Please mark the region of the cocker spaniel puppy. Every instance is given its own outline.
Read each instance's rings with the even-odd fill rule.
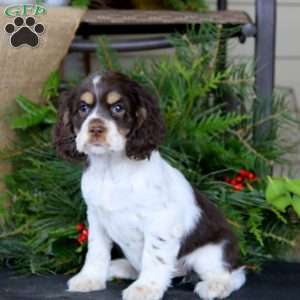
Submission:
[[[225,298],[244,284],[245,276],[243,267],[237,267],[238,248],[235,238],[224,218],[214,205],[194,189],[182,174],[163,159],[157,149],[164,137],[164,125],[159,110],[157,99],[137,83],[124,75],[110,71],[91,75],[73,91],[66,93],[60,102],[59,119],[54,131],[55,143],[58,152],[68,159],[87,159],[87,166],[83,174],[81,183],[82,193],[87,205],[87,215],[89,226],[88,250],[82,270],[67,283],[69,291],[85,292],[105,289],[107,280],[116,278],[136,279],[123,293],[123,300],[158,300],[162,298],[173,277],[193,271],[200,277],[194,291],[203,299]],[[127,259],[111,260],[111,250],[113,242],[119,245]]]

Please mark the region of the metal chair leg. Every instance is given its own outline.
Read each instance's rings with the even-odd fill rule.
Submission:
[[[227,5],[228,7],[227,2],[227,0],[218,0],[217,3],[217,8],[219,11],[223,10],[227,10]]]
[[[256,66],[256,81],[255,85],[256,91],[256,102],[254,108],[254,123],[260,122],[263,120],[268,120],[262,123],[254,128],[254,142],[258,145],[267,140],[272,131],[272,122],[268,118],[272,113],[273,96],[275,72],[275,58],[276,50],[275,52],[276,34],[276,19],[277,11],[276,0],[256,0],[256,42],[255,46]],[[268,173],[268,170],[264,170],[264,166],[261,166],[258,171],[260,171],[261,175]]]

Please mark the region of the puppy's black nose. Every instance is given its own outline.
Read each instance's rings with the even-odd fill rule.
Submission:
[[[94,135],[98,135],[106,131],[106,129],[102,120],[98,119],[94,119],[90,121],[88,129],[89,129],[89,133],[93,134]]]

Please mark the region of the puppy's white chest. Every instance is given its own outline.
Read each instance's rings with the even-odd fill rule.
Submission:
[[[81,185],[82,189],[82,193],[87,205],[92,205],[96,207],[101,207],[102,210],[109,211],[124,209],[127,205],[126,199],[130,193],[132,188],[130,184],[126,184],[123,179],[113,174],[104,174],[100,172],[98,174],[94,172],[88,170],[83,176]]]
[[[98,165],[88,168],[83,175],[81,184],[83,196],[88,206],[89,204],[108,212],[127,209],[133,210],[137,209],[142,210],[153,209],[158,206],[160,207],[166,199],[166,195],[162,193],[163,187],[160,178],[154,178],[147,176],[147,169],[135,165],[131,166],[128,162],[125,166],[113,165]],[[141,162],[141,164],[149,164],[146,162]]]
[[[130,211],[126,210],[122,211],[117,211],[105,212],[100,208],[98,208],[97,213],[100,221],[111,239],[119,245],[123,251],[125,255],[136,269],[139,270],[141,265],[141,257],[144,245],[144,232],[145,226],[143,221],[144,219],[142,214],[136,211]]]
[[[99,212],[99,218],[102,218],[102,223],[111,238],[116,242],[123,248],[127,248],[143,241],[143,230],[144,232],[143,216],[136,212],[127,211],[127,210],[120,212],[103,213],[100,209]]]

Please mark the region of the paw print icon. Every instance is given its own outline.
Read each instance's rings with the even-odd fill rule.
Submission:
[[[44,33],[45,29],[44,25],[40,23],[36,23],[36,21],[34,17],[31,16],[26,18],[20,17],[16,17],[12,23],[8,23],[5,27],[5,31],[10,35],[9,40],[10,38],[10,44],[14,47],[19,47],[23,45],[27,45],[31,47],[38,47],[40,35]]]

